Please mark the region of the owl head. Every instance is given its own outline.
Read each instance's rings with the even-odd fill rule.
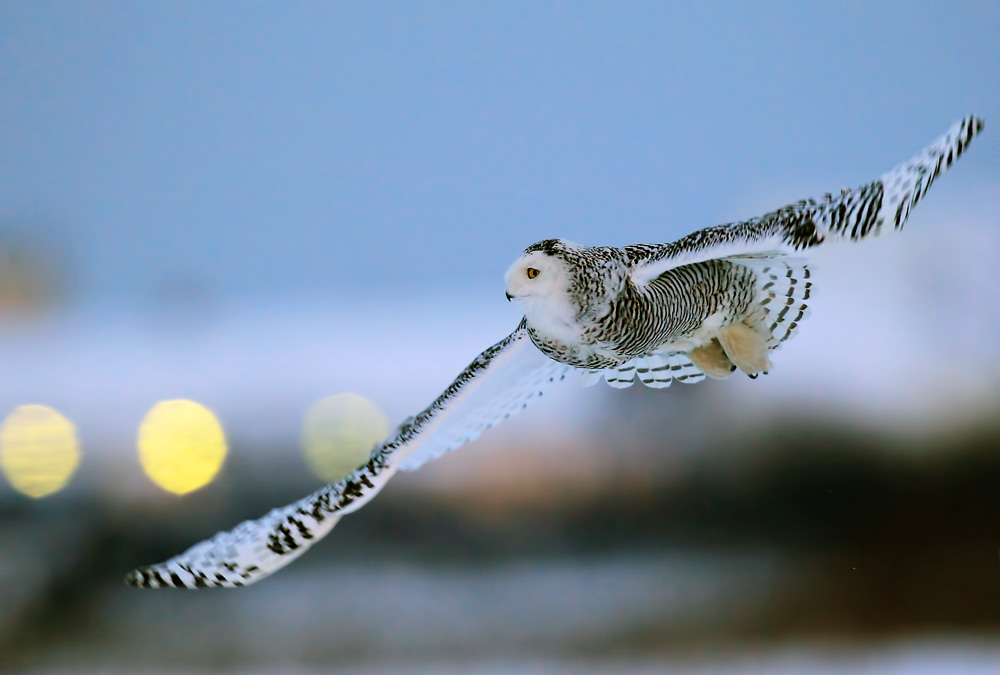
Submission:
[[[583,250],[583,246],[560,239],[552,239],[539,242],[527,248],[508,270],[505,276],[506,298],[520,304],[530,327],[556,338],[569,338],[578,334],[579,326],[577,319],[579,308],[573,300],[571,290],[575,286],[573,256]]]

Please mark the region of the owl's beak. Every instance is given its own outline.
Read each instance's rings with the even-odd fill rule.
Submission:
[[[508,292],[505,292],[506,297],[509,302],[513,300],[513,296]]]

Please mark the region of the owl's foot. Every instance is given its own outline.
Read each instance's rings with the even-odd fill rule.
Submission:
[[[743,372],[752,377],[756,377],[760,373],[766,373],[771,367],[771,363],[768,357],[768,347],[762,336],[744,323],[737,323],[723,327],[719,332],[718,341],[730,361]]]
[[[693,364],[708,376],[717,379],[726,378],[735,371],[736,367],[730,359],[717,339],[713,340],[707,344],[696,348],[688,352],[688,356]]]

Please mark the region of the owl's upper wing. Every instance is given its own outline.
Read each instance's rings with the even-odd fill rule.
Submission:
[[[142,587],[237,587],[256,582],[290,563],[333,528],[341,516],[356,510],[376,495],[397,469],[411,470],[479,436],[486,429],[519,412],[554,383],[563,379],[570,367],[545,357],[532,343],[523,323],[517,330],[479,355],[428,408],[403,422],[384,443],[374,449],[367,464],[339,482],[324,487],[301,500],[219,534],[162,563],[136,569],[126,576],[127,584]]]
[[[902,228],[912,207],[925,195],[935,179],[961,155],[985,124],[981,119],[969,116],[953,125],[948,131],[912,158],[898,165],[874,181],[854,189],[846,189],[837,195],[826,194],[822,199],[804,200],[751,220],[706,228],[670,244],[629,246],[625,249],[633,263],[633,280],[642,286],[672,268],[713,259],[738,256],[770,257],[797,253],[830,240],[854,241]]]

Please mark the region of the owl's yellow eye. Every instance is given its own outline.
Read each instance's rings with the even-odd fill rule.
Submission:
[[[529,279],[533,279],[537,277],[540,273],[538,269],[532,268],[526,268],[526,272]]]

